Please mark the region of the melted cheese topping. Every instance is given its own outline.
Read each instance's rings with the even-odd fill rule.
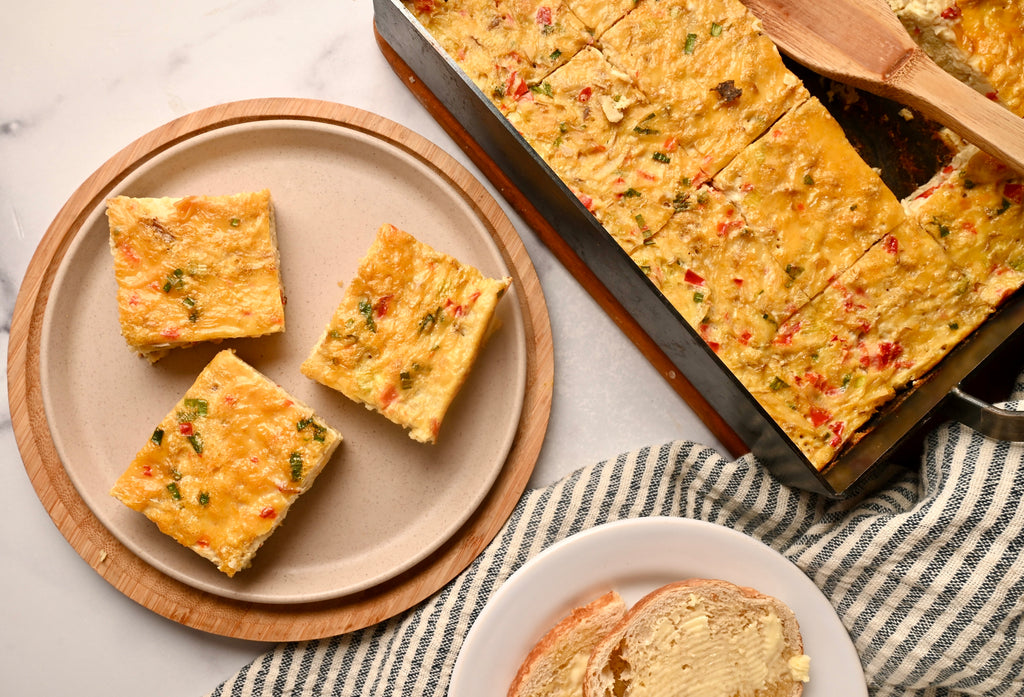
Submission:
[[[518,100],[531,94],[529,88],[572,56],[592,40],[590,33],[564,3],[542,0],[406,0],[406,7],[459,65],[473,82],[503,111],[509,111]]]
[[[636,5],[636,0],[566,0],[566,3],[572,11],[583,23],[595,38],[599,38],[603,33]]]
[[[295,499],[309,488],[342,437],[319,420],[311,409],[295,402],[287,393],[235,356],[231,350],[220,351],[146,442],[113,487],[111,494],[155,523],[161,531],[217,564],[220,570],[230,576],[249,565],[257,548],[280,525]]]
[[[700,176],[700,168],[695,157],[673,141],[669,132],[659,130],[662,126],[651,105],[628,77],[609,63],[597,49],[586,48],[546,79],[530,98],[521,100],[509,117],[510,121],[564,182],[575,192],[622,247],[630,252],[668,221],[678,198],[684,194],[684,183]]]
[[[763,375],[744,375],[766,399],[778,423],[797,421],[788,428],[802,434],[811,459],[819,466],[828,460],[869,417],[899,389],[924,374],[985,319],[990,310],[971,289],[970,283],[933,239],[914,225],[905,223],[877,243],[848,270],[832,282],[828,288],[779,328]]]
[[[991,96],[996,98],[1019,116],[1024,117],[1024,81],[1021,76],[1024,63],[1024,8],[1019,3],[990,0],[962,0],[956,4],[962,13],[958,34],[958,45],[971,57],[970,62],[992,85],[994,92]]]
[[[912,218],[936,239],[943,249],[965,274],[983,302],[993,306],[997,305],[1024,284],[1024,183],[1010,170],[986,154],[978,152],[961,165],[950,169],[941,180],[919,191],[907,206]]]
[[[673,123],[664,133],[674,135],[681,146],[699,152],[706,175],[714,174],[789,109],[808,96],[799,80],[785,68],[775,46],[762,34],[759,22],[739,1],[667,0],[641,3],[602,36],[602,48],[608,60],[631,76],[652,103],[665,106]]]
[[[183,198],[132,198],[120,196],[108,201],[107,208],[122,333],[131,347],[144,354],[201,341],[269,334],[284,331],[284,312],[270,192],[265,191],[217,197],[195,196]]]
[[[839,126],[817,99],[811,99],[784,117],[764,136],[749,147],[715,178],[715,183],[740,209],[748,222],[771,249],[779,265],[787,271],[793,285],[811,298],[822,290],[830,280],[860,257],[870,246],[902,221],[904,216],[901,206],[879,177],[858,155]]]
[[[703,185],[687,193],[678,210],[666,226],[633,254],[634,259],[684,317],[728,364],[738,360],[735,353],[743,347],[763,348],[769,344],[778,325],[809,300],[789,283],[789,276],[773,259],[770,251],[748,225],[736,207],[715,189]]]
[[[391,225],[383,225],[322,336],[301,368],[303,374],[377,411],[394,422],[410,429],[410,437],[422,442],[434,442],[447,409],[464,382],[483,344],[498,302],[511,279],[487,279],[478,270],[438,252]]]

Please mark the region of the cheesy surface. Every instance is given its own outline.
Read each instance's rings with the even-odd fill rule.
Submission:
[[[229,577],[249,566],[257,549],[281,523],[298,496],[308,490],[340,442],[342,436],[319,419],[310,408],[296,402],[285,391],[236,356],[231,350],[220,351],[155,430],[111,489],[111,494],[155,523],[162,532],[211,561]]]
[[[764,347],[769,344],[778,326],[809,299],[791,286],[789,276],[774,260],[769,250],[747,224],[739,210],[720,192],[709,186],[693,187],[684,195],[678,210],[664,227],[633,253],[632,257],[682,315],[728,363],[739,362],[746,347]]]
[[[714,182],[740,209],[748,223],[770,248],[775,259],[790,277],[792,285],[812,297],[825,288],[828,281],[850,266],[876,241],[905,219],[902,207],[880,178],[863,160],[849,142],[841,128],[817,99],[811,98],[784,116],[761,138],[747,148],[715,178]]]
[[[458,64],[483,93],[505,112],[511,109],[517,100],[529,95],[529,88],[571,57],[592,40],[591,34],[563,2],[547,0],[412,0],[404,2],[407,8]]]
[[[801,82],[784,66],[775,46],[762,34],[758,20],[738,1],[651,0],[640,3],[602,36],[601,45],[607,59],[634,79],[649,101],[660,106],[673,122],[664,132],[675,136],[681,147],[693,149],[701,155],[705,174],[713,175],[788,110],[808,96]]]
[[[660,135],[651,105],[628,77],[609,63],[597,49],[587,47],[542,82],[529,98],[521,100],[507,117],[528,142],[580,199],[625,250],[632,251],[667,221],[685,186],[683,182],[698,177],[700,170],[695,157],[672,142],[668,133]]]
[[[182,198],[146,198],[114,197],[106,203],[113,257],[121,331],[130,347],[154,361],[169,349],[209,340],[257,336],[284,331],[285,326],[282,289],[270,192],[264,191],[224,196],[193,196]]]
[[[566,0],[566,3],[574,14],[579,18],[592,36],[599,38],[603,33],[636,5],[636,0]]]
[[[994,307],[1024,284],[1024,182],[1009,169],[989,156],[972,148],[935,180],[918,192],[907,202],[906,207],[912,219],[932,236],[969,279],[973,291],[979,294],[984,302]]]
[[[410,429],[409,436],[420,442],[435,442],[446,411],[471,370],[489,330],[498,301],[510,283],[510,278],[488,279],[471,266],[436,251],[395,227],[387,224],[382,226],[325,330],[301,368],[303,374],[380,413],[392,421]]]
[[[812,461],[821,466],[829,460],[849,436],[900,390],[923,375],[985,319],[990,310],[971,289],[968,281],[930,236],[908,222],[884,237],[850,268],[779,328],[762,370],[741,372],[740,378],[787,431],[799,434]]]

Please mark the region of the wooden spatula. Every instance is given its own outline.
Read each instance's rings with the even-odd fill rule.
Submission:
[[[741,0],[761,21],[767,34],[785,54],[818,73],[915,108],[929,118],[948,127],[1024,175],[1024,120],[951,76],[930,59],[913,41],[885,0]]]

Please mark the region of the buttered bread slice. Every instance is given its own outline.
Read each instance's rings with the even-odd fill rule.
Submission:
[[[133,198],[120,195],[107,201],[110,246],[113,255],[121,331],[130,347],[154,363],[171,348],[189,346],[197,342],[264,335],[284,331],[283,298],[273,212],[269,191],[220,196],[190,196],[182,198]]]
[[[393,225],[383,224],[329,323],[300,370],[307,377],[336,390],[406,428],[413,439],[427,443],[435,442],[446,412],[465,381],[491,328],[494,312],[511,279],[490,279],[473,267],[437,251]]]
[[[673,583],[653,591],[634,605],[615,629],[595,647],[588,664],[583,684],[583,697],[623,697],[672,694],[677,697],[705,695],[757,695],[767,697],[797,697],[809,677],[810,659],[803,654],[803,644],[796,616],[783,602],[759,592],[723,581],[699,579]]]
[[[508,691],[508,697],[579,697],[582,693],[582,682],[588,659],[592,650],[624,616],[626,611],[625,602],[616,591],[612,590],[581,607],[576,608],[545,634],[538,642],[521,665]]]
[[[155,430],[110,491],[113,496],[156,523],[161,531],[210,561],[229,577],[249,566],[256,551],[281,524],[296,498],[309,489],[341,440],[341,435],[318,418],[311,408],[304,406],[229,350],[219,352]]]

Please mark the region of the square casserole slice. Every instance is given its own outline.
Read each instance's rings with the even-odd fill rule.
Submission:
[[[131,348],[154,362],[172,348],[189,346],[197,342],[264,335],[284,331],[284,307],[273,211],[269,191],[218,196],[190,196],[182,198],[133,198],[119,195],[106,202],[117,290],[120,330]]]
[[[409,430],[410,437],[420,442],[435,442],[446,412],[467,377],[490,330],[496,306],[512,279],[488,279],[478,270],[431,248],[390,224],[382,225],[339,306],[301,369],[304,375],[351,398]]]
[[[113,496],[156,523],[161,531],[215,564],[228,577],[249,566],[256,551],[281,524],[296,498],[309,489],[342,439],[339,433],[322,422],[312,411],[227,349],[217,354],[155,430],[110,491]]]

